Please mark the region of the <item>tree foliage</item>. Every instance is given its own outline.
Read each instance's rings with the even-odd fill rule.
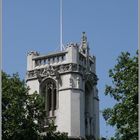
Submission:
[[[36,93],[34,93],[31,95],[28,94],[28,89],[25,84],[24,81],[21,81],[18,75],[19,74],[13,74],[13,76],[7,75],[6,73],[2,72],[2,138],[5,140],[22,140],[27,139],[25,140],[34,139],[34,140],[39,139],[39,137],[38,133],[41,131],[41,128],[37,121],[43,119],[44,114],[43,113],[43,99]]]
[[[114,139],[119,140],[138,140],[138,53],[136,53],[136,56],[132,57],[131,58],[130,53],[126,52],[125,54],[124,52],[117,58],[117,63],[113,69],[109,70],[109,75],[112,79],[112,86],[106,85],[105,95],[109,95],[116,100],[116,104],[111,108],[108,108],[103,111],[103,116],[109,125],[117,127],[116,128],[116,133],[114,137]]]
[[[37,94],[36,92],[31,95],[28,94],[29,89],[26,85],[24,81],[21,81],[18,75],[19,74],[13,74],[13,76],[8,75],[4,72],[2,72],[2,139],[5,140],[39,140],[46,139],[49,137],[48,136],[52,138],[52,140],[55,140],[56,136],[60,140],[66,140],[67,136],[65,133],[54,132],[54,130],[49,127],[49,134],[47,137],[42,137],[39,132],[42,132],[43,127],[42,129],[41,123],[44,119],[45,115],[44,106],[44,101],[41,95]]]

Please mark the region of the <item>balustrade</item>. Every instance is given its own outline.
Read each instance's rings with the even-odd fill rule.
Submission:
[[[52,57],[39,59],[35,60],[35,67],[49,64],[57,63],[62,62],[66,60],[66,56],[64,55],[59,55],[61,56],[56,56]]]

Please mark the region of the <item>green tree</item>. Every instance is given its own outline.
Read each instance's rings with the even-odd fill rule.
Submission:
[[[132,57],[131,58],[130,53],[126,52],[125,54],[124,52],[117,58],[117,63],[113,69],[109,70],[109,75],[112,79],[112,86],[106,85],[105,95],[109,95],[113,98],[115,99],[116,103],[112,108],[106,108],[103,112],[103,116],[109,125],[117,127],[116,128],[116,132],[114,138],[116,140],[138,140],[138,53],[136,53],[136,56]]]
[[[28,90],[29,90],[26,86],[24,81],[21,81],[18,75],[19,74],[13,74],[13,76],[7,75],[6,73],[2,72],[2,136],[3,140],[24,140],[24,139],[28,140],[35,139],[33,140],[39,139],[39,135],[38,134],[41,130],[39,123],[35,123],[39,120],[43,119],[44,114],[43,113],[43,99],[36,93],[34,93],[31,95],[28,94]]]
[[[2,72],[2,139],[5,140],[40,140],[45,139],[49,137],[53,140],[57,139],[56,138],[56,136],[60,140],[66,140],[68,136],[64,133],[55,132],[52,128],[53,124],[49,124],[49,128],[48,129],[49,135],[46,137],[40,136],[40,132],[42,132],[43,128],[40,123],[44,120],[45,115],[44,106],[44,101],[41,95],[37,94],[36,92],[31,95],[29,95],[29,89],[26,85],[24,81],[21,81],[18,75],[19,74],[13,74],[13,76],[8,75],[4,72]]]

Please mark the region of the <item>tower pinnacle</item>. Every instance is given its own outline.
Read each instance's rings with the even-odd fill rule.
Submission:
[[[89,49],[87,39],[86,33],[84,31],[82,34],[81,47],[81,49],[84,54],[88,54],[89,52],[88,53]]]

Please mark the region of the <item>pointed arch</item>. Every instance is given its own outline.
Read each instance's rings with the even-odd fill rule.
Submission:
[[[44,97],[45,103],[45,108],[46,114],[49,118],[49,116],[53,116],[55,115],[54,112],[57,108],[56,106],[57,104],[57,90],[56,81],[54,79],[50,78],[46,78],[41,82],[40,87],[40,94]]]

